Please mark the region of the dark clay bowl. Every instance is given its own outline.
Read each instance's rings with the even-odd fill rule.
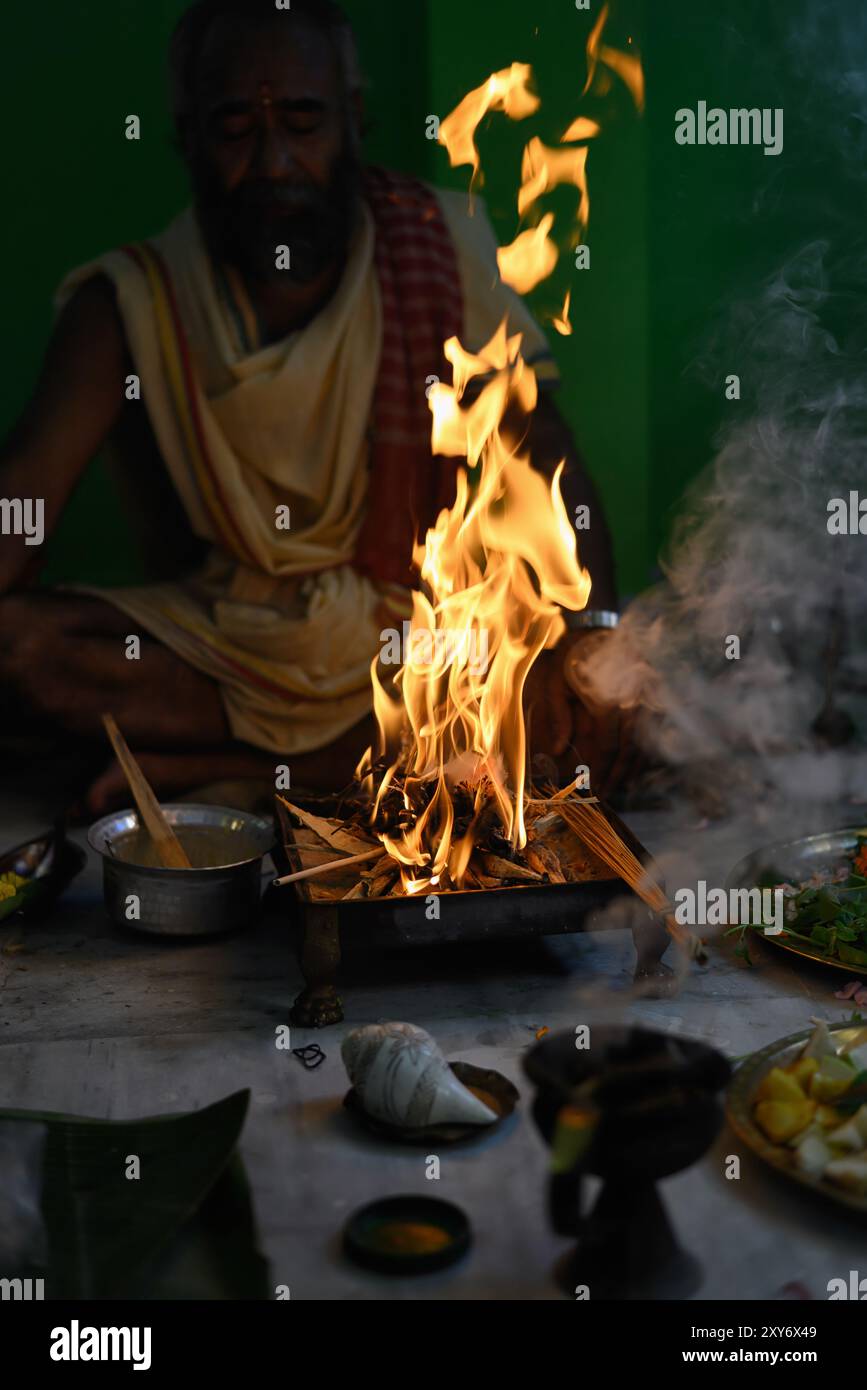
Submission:
[[[576,1091],[586,1082],[596,1080],[591,1096],[602,1117],[586,1170],[605,1178],[655,1180],[675,1173],[697,1161],[713,1141],[722,1123],[722,1106],[716,1094],[726,1085],[732,1071],[726,1059],[706,1044],[638,1028],[594,1024],[590,1033],[591,1047],[579,1051],[574,1033],[559,1033],[543,1039],[524,1059],[524,1070],[539,1091],[532,1110],[539,1129],[550,1145],[560,1109],[576,1100]]]

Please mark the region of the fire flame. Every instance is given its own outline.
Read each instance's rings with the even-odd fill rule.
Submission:
[[[579,222],[585,227],[589,221],[590,202],[586,176],[587,146],[560,150],[545,147],[537,136],[525,146],[522,168],[522,184],[518,197],[518,208],[520,216],[543,194],[564,183],[573,183],[582,194],[578,217]]]
[[[532,467],[528,455],[508,445],[501,429],[507,410],[528,416],[537,402],[536,376],[520,355],[521,335],[509,337],[505,322],[479,355],[468,354],[455,338],[445,345],[454,383],[434,385],[430,398],[433,451],[482,465],[472,487],[466,469],[459,469],[455,505],[443,513],[413,554],[425,589],[413,594],[412,643],[395,681],[400,696],[393,700],[381,684],[376,662],[372,672],[381,749],[393,748],[404,722],[410,738],[379,785],[372,819],[401,767],[407,808],[425,802],[424,784],[434,783],[424,809],[404,832],[380,836],[388,853],[402,865],[406,892],[419,893],[447,878],[459,886],[474,846],[473,825],[455,841],[453,788],[461,781],[473,787],[476,814],[493,800],[505,834],[517,848],[526,844],[524,809],[526,750],[523,695],[527,675],[542,650],[555,646],[565,631],[561,608],[576,610],[586,606],[591,579],[578,562],[575,534],[560,493],[561,464],[551,482]],[[464,403],[466,389],[475,378],[484,381],[474,400]],[[461,639],[450,646],[435,641],[438,632],[457,633]],[[482,646],[488,656],[483,670],[471,658]],[[359,771],[370,771],[372,751]]]
[[[561,138],[561,143],[583,140],[588,140],[596,137],[600,132],[601,128],[598,123],[586,117],[579,116],[569,127]]]
[[[439,140],[447,149],[452,167],[468,164],[473,166],[473,183],[480,172],[480,158],[475,142],[476,129],[489,111],[502,111],[513,120],[521,120],[535,113],[540,105],[539,98],[528,89],[533,74],[529,64],[513,63],[509,68],[493,73],[484,84],[470,92],[440,125]]]
[[[609,6],[606,2],[602,9],[587,42],[587,77],[584,90],[585,95],[599,80],[598,68],[601,64],[617,74],[628,88],[638,111],[643,111],[645,98],[644,77],[640,58],[636,55],[627,53],[602,43],[602,38],[609,16]]]
[[[576,538],[560,490],[563,461],[551,481],[532,467],[529,456],[513,443],[515,419],[525,424],[537,405],[537,377],[521,355],[521,335],[509,336],[506,320],[480,353],[469,353],[455,337],[444,344],[453,384],[437,383],[429,391],[433,453],[465,460],[474,475],[459,466],[455,499],[413,551],[422,586],[414,592],[408,646],[391,691],[385,688],[375,659],[371,674],[380,747],[366,751],[357,772],[373,802],[371,821],[375,827],[385,799],[402,798],[401,817],[385,817],[390,829],[377,832],[385,850],[400,864],[404,890],[413,895],[441,885],[460,887],[469,863],[479,819],[492,805],[513,848],[525,846],[526,734],[522,701],[528,674],[542,652],[555,646],[566,631],[561,609],[576,611],[586,606],[592,582],[578,560]],[[497,110],[518,121],[538,111],[530,65],[514,63],[468,94],[441,124],[439,136],[453,166],[472,165],[471,189],[481,171],[475,133],[486,113]],[[522,219],[548,191],[568,182],[579,190],[578,228],[585,229],[590,215],[586,143],[601,132],[598,122],[579,115],[552,149],[535,136],[525,146],[517,208]],[[501,279],[524,295],[552,273],[559,259],[549,212],[497,253]],[[601,64],[622,78],[640,110],[645,99],[640,60],[601,43],[609,11],[606,3],[589,37],[587,91],[611,80],[597,71]],[[468,826],[457,829],[456,787],[470,790],[472,811]],[[568,335],[571,291],[553,325]],[[377,785],[375,773],[383,756],[388,766]]]
[[[548,213],[541,220],[539,225],[519,234],[512,245],[498,249],[497,258],[501,279],[520,294],[527,294],[552,273],[558,263],[558,252],[556,244],[550,235],[554,222],[554,214]]]
[[[552,320],[554,328],[563,336],[570,336],[573,331],[572,325],[569,317],[571,301],[571,291],[567,291],[561,314]]]

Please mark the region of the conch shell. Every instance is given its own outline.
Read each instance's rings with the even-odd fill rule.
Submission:
[[[395,1023],[369,1025],[355,1030],[345,1037],[341,1051],[345,1067],[363,1108],[372,1116],[393,1125],[408,1128],[452,1122],[484,1125],[495,1123],[498,1115],[458,1081],[433,1038],[423,1030],[411,1024]]]

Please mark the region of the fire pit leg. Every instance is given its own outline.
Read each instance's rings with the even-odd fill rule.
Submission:
[[[341,956],[337,907],[308,907],[304,914],[303,937],[299,963],[307,986],[296,999],[290,1014],[290,1023],[300,1027],[322,1028],[342,1021],[344,1016],[342,1004],[335,987]]]
[[[643,985],[649,997],[664,997],[670,993],[675,982],[674,972],[662,962],[662,958],[671,942],[670,934],[652,913],[648,912],[647,921],[632,926],[632,936],[636,951],[635,983]]]

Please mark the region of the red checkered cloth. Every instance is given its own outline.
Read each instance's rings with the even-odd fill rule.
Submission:
[[[462,334],[463,303],[456,252],[434,193],[413,178],[371,166],[366,172],[366,194],[377,226],[375,259],[383,311],[383,341],[370,430],[371,451],[367,509],[354,560],[356,568],[377,580],[412,585],[412,543],[432,524],[441,508],[452,505],[455,494],[455,460],[431,455],[431,416],[426,393],[430,376],[449,382],[452,374],[442,352],[446,339]]]

